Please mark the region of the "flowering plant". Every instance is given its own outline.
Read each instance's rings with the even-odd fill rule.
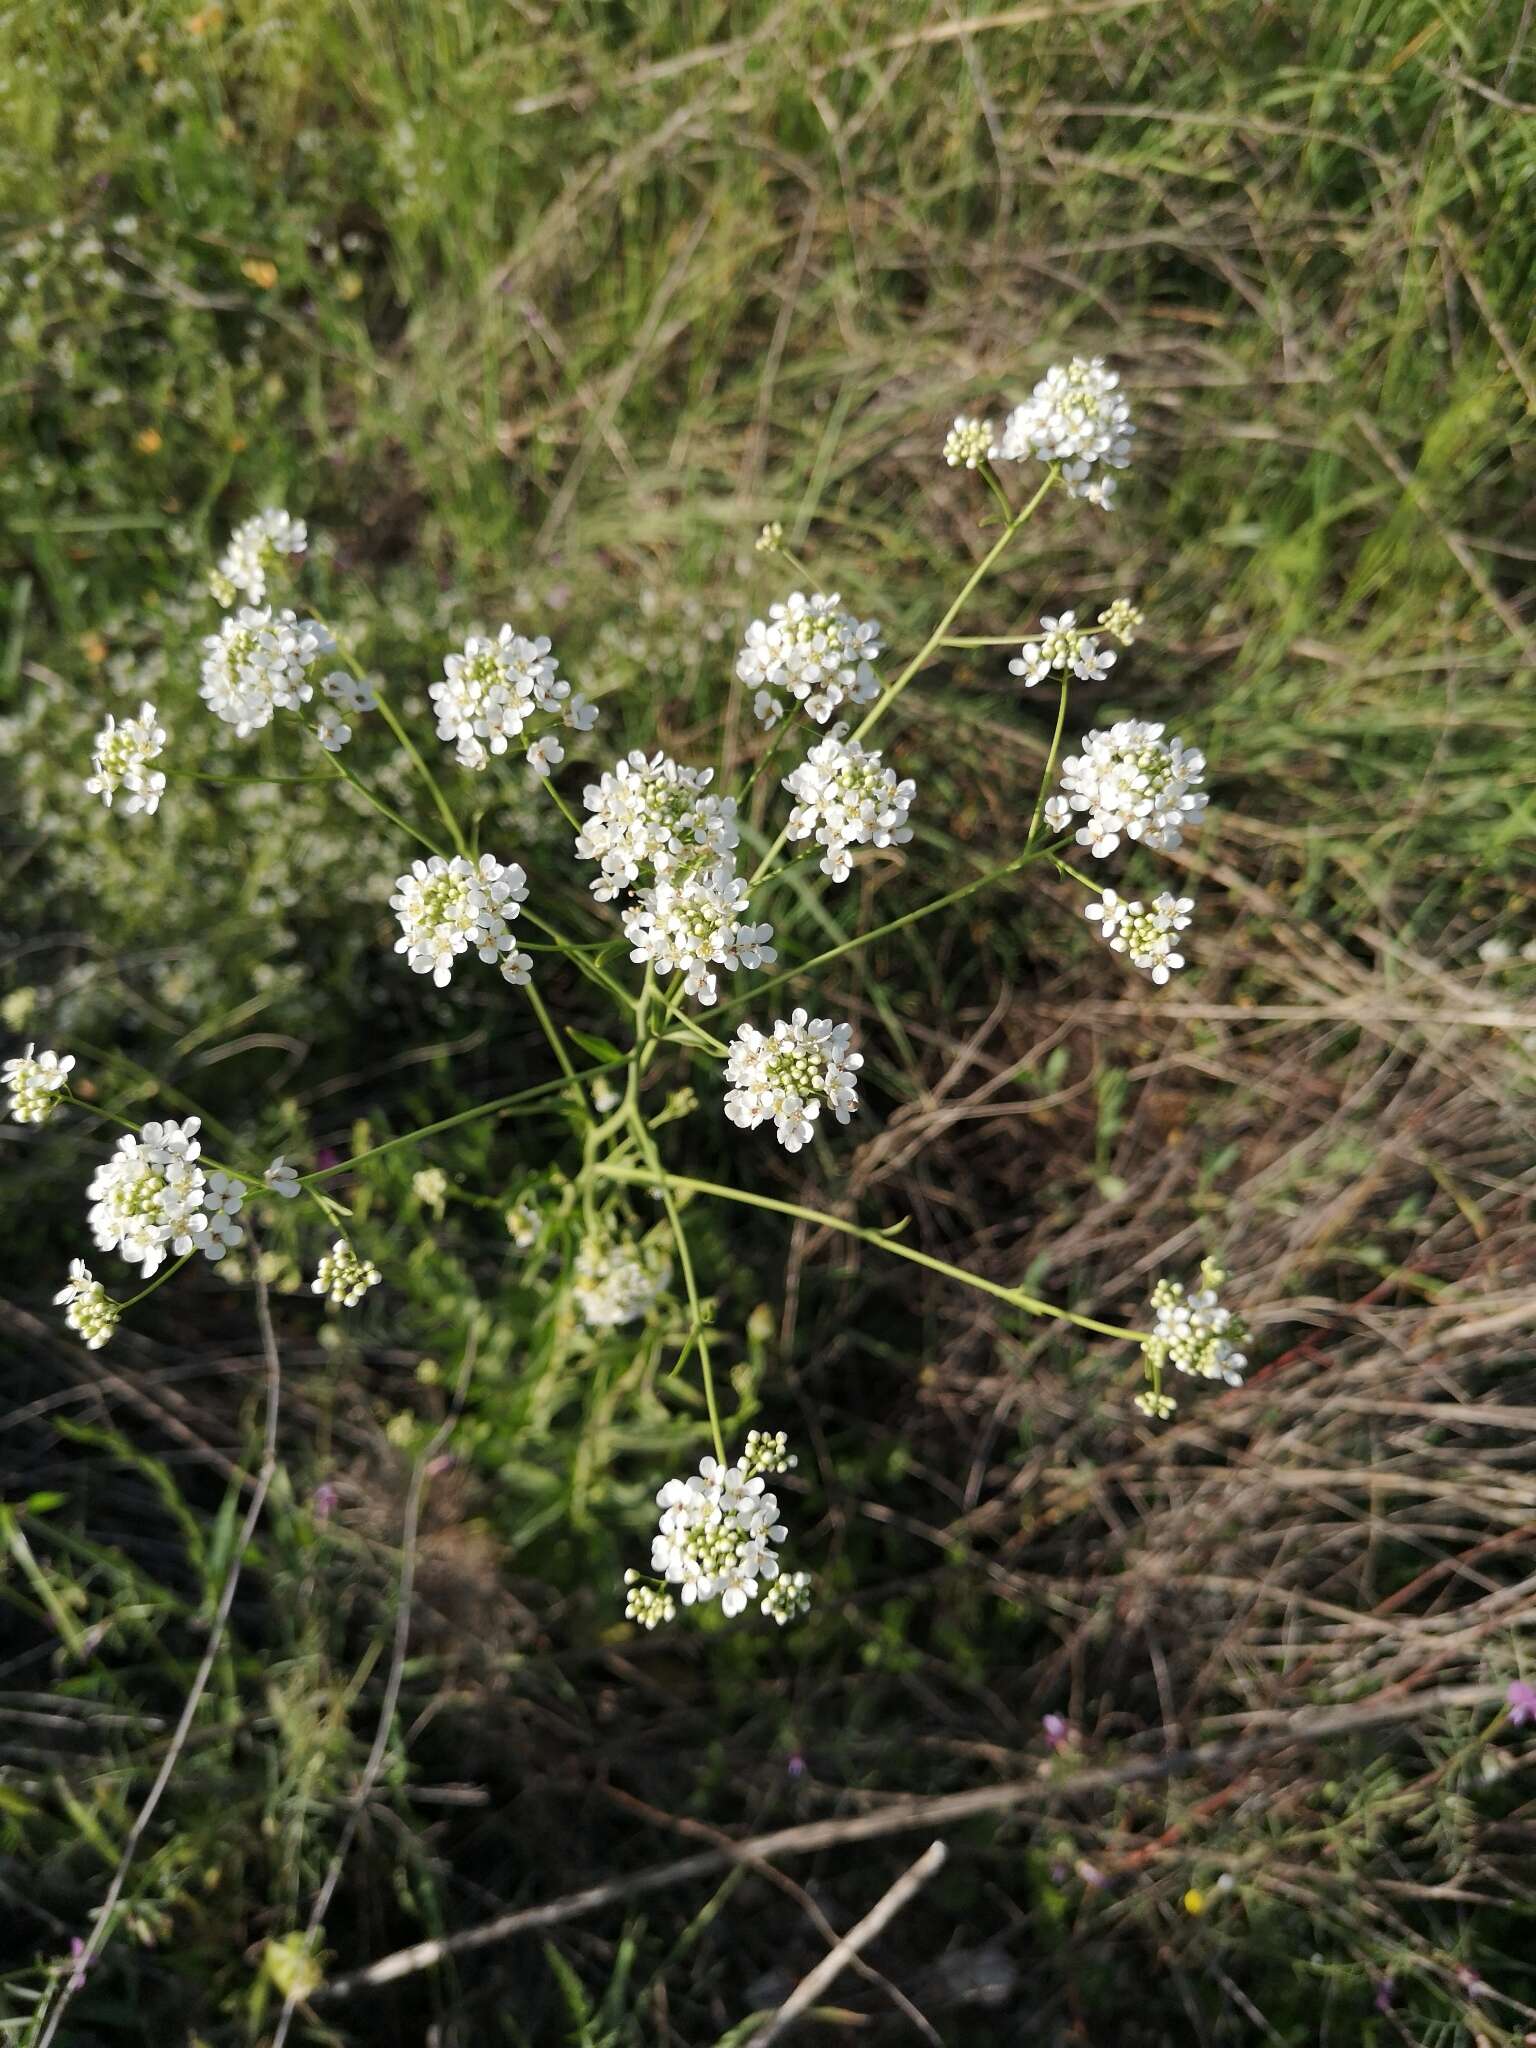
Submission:
[[[730,1123],[794,1154],[835,1139],[860,1111],[861,1056],[851,1022],[768,1001],[786,983],[1042,862],[1088,893],[1085,912],[1109,946],[1158,986],[1180,969],[1194,902],[1164,889],[1145,904],[1088,880],[1068,858],[1176,850],[1206,809],[1203,756],[1154,720],[1124,719],[1062,754],[1073,681],[1100,682],[1134,642],[1143,615],[1123,596],[1088,623],[1063,610],[1026,636],[957,637],[955,624],[1054,489],[1107,512],[1136,431],[1116,376],[1098,359],[1053,369],[1003,422],[957,419],[943,450],[991,493],[995,537],[915,652],[888,676],[880,627],[820,590],[773,526],[758,548],[803,583],[744,628],[733,670],[762,733],[741,789],[722,788],[713,767],[638,749],[614,757],[594,736],[599,708],[566,679],[548,638],[504,627],[447,653],[429,695],[436,742],[351,655],[346,631],[282,605],[309,545],[306,523],[272,507],[239,525],[208,584],[225,617],[204,639],[200,697],[241,742],[270,726],[314,743],[316,764],[398,831],[408,864],[389,898],[404,966],[443,989],[483,965],[530,1007],[557,1069],[548,1079],[336,1161],[224,1160],[205,1151],[198,1115],[138,1124],[73,1091],[74,1057],[28,1047],[3,1068],[13,1116],[35,1125],[71,1102],[124,1128],[87,1189],[95,1246],[139,1268],[145,1287],[122,1301],[77,1257],[57,1300],[92,1349],[109,1342],[125,1313],[195,1256],[218,1262],[243,1243],[245,1208],[303,1201],[318,1220],[314,1293],[344,1311],[387,1280],[342,1196],[350,1174],[378,1152],[427,1145],[440,1129],[555,1107],[579,1136],[579,1163],[537,1171],[506,1215],[509,1237],[533,1268],[551,1267],[572,1328],[598,1334],[681,1318],[677,1366],[697,1371],[711,1445],[694,1474],[661,1485],[649,1573],[628,1572],[627,1615],[648,1629],[698,1604],[735,1616],[753,1602],[782,1624],[808,1606],[809,1575],[780,1567],[788,1527],[769,1481],[795,1465],[782,1434],[750,1430],[733,1460],[716,1382],[712,1306],[702,1293],[683,1211],[694,1200],[747,1204],[864,1240],[1031,1314],[1140,1346],[1146,1382],[1135,1403],[1149,1419],[1172,1413],[1168,1370],[1236,1383],[1246,1365],[1244,1325],[1216,1296],[1223,1275],[1207,1260],[1195,1289],[1158,1280],[1150,1331],[1120,1327],[963,1269],[840,1215],[681,1172],[664,1161],[657,1132],[698,1105],[691,1088],[655,1098],[661,1063],[684,1058]],[[877,726],[928,664],[950,647],[1015,647],[1007,668],[1025,690],[1049,683],[1057,693],[1054,732],[1028,821],[1000,864],[969,884],[794,964],[780,964],[769,909],[786,874],[840,888],[869,854],[912,846],[923,815],[917,785],[870,742]],[[564,928],[532,864],[481,845],[484,778],[512,772],[519,757],[572,834],[595,936]],[[84,787],[141,831],[175,789],[177,749],[153,702],[131,719],[105,723]],[[602,995],[617,1016],[618,1043],[559,1022],[545,1005],[537,954],[557,957]],[[354,766],[349,750],[368,719],[383,725],[422,802],[423,824],[398,808],[397,783]],[[743,798],[770,771],[787,799],[777,835],[754,862],[743,851]],[[568,742],[597,753],[576,802],[559,785]],[[428,1166],[415,1183],[441,1214],[447,1178]],[[748,1004],[727,1040],[716,1025]],[[1022,469],[1030,495],[1009,490]]]

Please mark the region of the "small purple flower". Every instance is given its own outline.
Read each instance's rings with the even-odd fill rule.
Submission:
[[[1059,1751],[1066,1747],[1071,1739],[1072,1731],[1070,1725],[1065,1718],[1055,1713],[1047,1713],[1042,1720],[1042,1727],[1048,1746],[1054,1751]]]
[[[1077,1874],[1086,1887],[1092,1890],[1103,1889],[1108,1881],[1104,1873],[1086,1859],[1079,1859],[1076,1865]]]
[[[440,1477],[454,1470],[459,1462],[455,1453],[443,1453],[431,1460],[426,1469],[426,1476],[433,1478]]]
[[[1378,1980],[1375,1989],[1373,2003],[1378,2011],[1384,2014],[1390,2011],[1394,2003],[1395,1991],[1395,1981],[1390,1975]]]
[[[316,1166],[318,1170],[330,1169],[340,1163],[340,1154],[332,1147],[321,1147],[315,1154]]]
[[[1507,1690],[1506,1697],[1511,1727],[1519,1727],[1536,1722],[1536,1684],[1526,1681],[1512,1681]]]
[[[1472,1968],[1461,1964],[1457,1970],[1457,1981],[1467,1997],[1474,2000],[1486,1994],[1489,1987]]]
[[[798,1779],[805,1773],[806,1767],[805,1758],[797,1751],[788,1758],[786,1768],[788,1775],[794,1779]]]
[[[323,1522],[327,1520],[337,1505],[339,1497],[337,1489],[333,1483],[326,1481],[317,1486],[312,1496],[311,1507],[316,1520]]]
[[[86,1980],[85,1971],[88,1965],[81,1963],[85,1953],[85,1944],[81,1937],[73,1936],[70,1941],[69,1950],[71,1960],[79,1965],[70,1975],[67,1988],[71,1993],[76,1993],[84,1987]]]

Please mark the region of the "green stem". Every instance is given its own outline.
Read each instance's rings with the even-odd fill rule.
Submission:
[[[358,792],[373,809],[435,856],[442,857],[442,850],[435,842],[390,807],[345,765],[337,753],[326,750],[325,756],[334,774]],[[312,733],[316,729],[307,727]]]
[[[383,692],[374,687],[379,711],[416,771],[427,787],[447,829],[456,853],[467,858],[467,843],[456,816],[437,781]],[[356,663],[348,662],[357,674]]]
[[[607,1177],[631,1185],[656,1185],[744,1204],[825,1227],[851,1237],[999,1299],[1029,1314],[1062,1321],[1097,1334],[1142,1343],[1150,1333],[1099,1321],[991,1280],[907,1245],[887,1234],[812,1208],[752,1192],[693,1178],[612,1167],[599,1170]]]
[[[162,1269],[143,1289],[132,1297],[116,1304],[120,1315],[136,1307],[170,1279],[196,1256],[195,1252],[189,1252]]]
[[[1052,738],[1026,837],[1026,846],[1033,845],[1042,819],[1049,788],[1053,775],[1063,733],[1069,694],[1070,675],[1062,673],[1057,714]]]

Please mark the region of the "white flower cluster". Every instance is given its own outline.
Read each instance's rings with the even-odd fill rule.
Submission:
[[[974,471],[989,455],[996,437],[993,421],[961,415],[956,417],[944,443],[943,454],[945,462],[952,467],[961,466]]]
[[[103,1347],[113,1335],[120,1316],[119,1306],[108,1294],[104,1286],[94,1278],[84,1260],[71,1260],[68,1283],[54,1296],[55,1304],[66,1306],[65,1325],[83,1338],[88,1349],[97,1350]]]
[[[210,587],[217,602],[228,608],[239,594],[254,606],[265,601],[267,580],[283,557],[303,554],[308,540],[306,523],[277,508],[268,508],[242,522],[234,531],[224,555],[210,577]]]
[[[162,753],[167,733],[158,723],[155,704],[144,700],[136,717],[118,722],[111,713],[93,741],[92,774],[83,784],[88,794],[99,795],[109,809],[120,795],[119,808],[126,813],[154,814],[166,785],[165,773],[148,765]]]
[[[377,709],[377,694],[371,681],[344,670],[336,670],[321,678],[320,689],[329,701],[318,709],[314,731],[321,746],[329,752],[339,752],[353,737],[353,728],[347,721],[348,716],[357,716]]]
[[[1238,1315],[1220,1304],[1217,1291],[1227,1277],[1218,1264],[1207,1258],[1200,1267],[1198,1288],[1191,1294],[1180,1282],[1161,1278],[1152,1289],[1151,1302],[1155,1316],[1153,1330],[1141,1346],[1150,1386],[1134,1399],[1140,1411],[1158,1420],[1173,1412],[1175,1401],[1162,1391],[1162,1375],[1169,1366],[1189,1375],[1240,1386],[1248,1361],[1243,1346],[1250,1340],[1247,1325]]]
[[[634,962],[651,964],[662,976],[681,971],[685,992],[707,1006],[719,999],[716,970],[754,969],[776,960],[772,924],[747,922],[749,885],[724,861],[636,891],[635,901],[622,915]]]
[[[19,1124],[42,1124],[51,1115],[68,1083],[68,1077],[76,1063],[73,1055],[60,1056],[48,1049],[38,1054],[30,1043],[23,1054],[8,1059],[0,1070],[0,1079],[9,1091],[8,1113]]]
[[[297,709],[314,695],[310,672],[336,649],[328,630],[316,620],[300,621],[292,611],[247,606],[223,621],[218,632],[205,638],[200,693],[214,713],[244,737],[266,726],[278,709]]]
[[[366,1292],[380,1281],[381,1275],[376,1264],[359,1256],[346,1239],[338,1239],[321,1258],[311,1288],[313,1293],[327,1297],[333,1306],[351,1307],[360,1302]]]
[[[838,594],[806,596],[796,591],[784,602],[771,605],[769,619],[750,623],[735,666],[738,678],[754,690],[754,714],[770,728],[784,715],[784,704],[774,691],[787,690],[817,724],[825,724],[843,703],[862,704],[872,700],[879,690],[873,663],[882,652],[877,621],[861,621],[842,609]]]
[[[1052,673],[1069,674],[1086,681],[1103,680],[1116,660],[1114,652],[1101,650],[1098,635],[1106,632],[1128,646],[1142,615],[1124,600],[1118,600],[1102,614],[1092,632],[1079,626],[1072,610],[1055,617],[1042,615],[1040,634],[1022,645],[1020,655],[1008,663],[1010,673],[1023,679],[1026,688],[1034,687]]]
[[[1172,973],[1185,965],[1184,957],[1175,948],[1175,935],[1189,927],[1194,900],[1162,892],[1148,908],[1138,901],[1125,901],[1113,889],[1104,888],[1098,901],[1086,905],[1084,916],[1098,925],[1100,934],[1116,952],[1128,955],[1132,965],[1149,975],[1158,986],[1166,985]]]
[[[473,949],[482,961],[499,967],[504,978],[515,985],[525,985],[531,977],[532,959],[515,948],[510,928],[528,894],[524,869],[517,862],[504,865],[487,853],[474,862],[461,855],[450,860],[440,855],[414,861],[410,872],[399,877],[390,904],[403,931],[395,946],[416,973],[431,973],[437,987],[448,985],[455,958]]]
[[[784,1450],[782,1433],[771,1438],[753,1433],[737,1462],[727,1467],[710,1455],[702,1459],[697,1473],[685,1480],[669,1480],[656,1496],[660,1514],[650,1565],[661,1584],[640,1593],[637,1573],[625,1574],[631,1590],[626,1610],[648,1628],[676,1612],[665,1587],[677,1585],[684,1607],[719,1599],[724,1613],[732,1618],[764,1592],[764,1605],[782,1622],[809,1604],[809,1583],[801,1573],[771,1607],[767,1597],[781,1573],[774,1546],[784,1541],[789,1531],[778,1519],[778,1499],[766,1490],[765,1473],[787,1470],[795,1461]]]
[[[222,1171],[207,1172],[200,1164],[199,1118],[147,1122],[138,1135],[126,1134],[98,1169],[87,1191],[92,1204],[88,1219],[98,1248],[115,1251],[150,1277],[170,1252],[181,1257],[197,1251],[213,1262],[244,1241],[244,1230],[236,1221],[244,1201],[243,1185]]]
[[[1183,830],[1198,825],[1208,800],[1201,788],[1205,764],[1202,753],[1185,749],[1180,739],[1163,739],[1164,725],[1125,719],[1105,731],[1091,730],[1081,742],[1082,753],[1062,760],[1061,793],[1050,798],[1045,808],[1046,823],[1054,830],[1065,829],[1074,812],[1088,816],[1074,837],[1100,859],[1114,852],[1122,835],[1155,850],[1175,850],[1182,842]]]
[[[989,452],[993,460],[1017,461],[1032,458],[1061,465],[1061,473],[1069,493],[1107,510],[1111,507],[1116,480],[1103,471],[1127,468],[1135,429],[1116,374],[1097,358],[1073,358],[1067,366],[1053,366],[1036,386],[1030,398],[1007,415],[1000,438]]]
[[[766,1587],[760,1599],[761,1610],[782,1626],[801,1617],[810,1609],[812,1594],[812,1581],[809,1573],[798,1571],[790,1574],[782,1573]]]
[[[858,1106],[857,1075],[863,1056],[850,1051],[851,1026],[822,1018],[811,1019],[803,1008],[796,1008],[789,1020],[778,1019],[767,1037],[748,1022],[740,1026],[730,1048],[724,1075],[730,1085],[723,1104],[728,1119],[742,1129],[751,1129],[772,1118],[780,1144],[793,1154],[809,1142],[823,1107],[829,1108],[840,1123],[847,1123]]]
[[[845,739],[846,727],[840,724],[811,748],[804,763],[783,780],[783,788],[797,800],[787,825],[788,836],[796,841],[812,838],[826,850],[820,868],[835,881],[844,881],[851,871],[850,849],[863,843],[883,848],[907,844],[913,836],[907,822],[916,791],[912,779],[898,781],[893,770],[883,766],[881,752],[865,749],[856,739]]]
[[[718,999],[717,969],[755,968],[776,959],[771,924],[750,922],[749,885],[734,870],[738,833],[735,802],[708,794],[712,771],[684,768],[661,752],[649,757],[635,750],[583,792],[589,816],[575,841],[578,854],[601,865],[591,890],[599,900],[610,901],[628,889],[634,898],[622,914],[633,961],[652,964],[661,974],[683,973],[686,992],[708,1006]]]
[[[492,755],[502,755],[539,713],[555,716],[568,728],[586,732],[596,722],[596,709],[557,674],[559,664],[547,637],[525,638],[504,623],[496,637],[470,636],[461,651],[445,657],[445,679],[430,686],[440,740],[455,742],[458,761],[469,769],[484,770]],[[537,774],[548,775],[564,756],[563,745],[550,731],[527,746],[526,758]]]
[[[733,854],[739,839],[734,799],[708,795],[713,769],[687,769],[660,751],[649,757],[636,749],[584,790],[583,802],[590,815],[578,835],[575,849],[581,858],[600,862],[601,874],[590,886],[598,901],[611,901],[647,877],[666,878],[702,865],[715,866]]]
[[[661,1295],[671,1277],[671,1262],[659,1245],[588,1238],[580,1245],[574,1263],[573,1297],[578,1311],[588,1326],[596,1329],[613,1328],[644,1317]]]

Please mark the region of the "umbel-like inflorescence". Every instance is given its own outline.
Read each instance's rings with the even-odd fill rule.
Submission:
[[[459,763],[473,770],[484,770],[492,756],[503,755],[541,713],[574,730],[587,731],[596,722],[596,709],[561,676],[548,637],[526,638],[505,623],[494,638],[470,636],[462,650],[445,657],[445,679],[429,687],[440,739],[454,742]],[[563,757],[562,745],[547,728],[542,737],[529,743],[525,754],[537,773],[546,776]]]
[[[312,670],[336,651],[328,629],[315,620],[300,621],[293,611],[248,606],[224,620],[218,632],[205,638],[200,694],[215,714],[244,738],[269,724],[277,710],[299,708],[313,696]]]
[[[1244,1348],[1251,1334],[1242,1318],[1219,1302],[1217,1291],[1228,1277],[1215,1261],[1207,1258],[1200,1267],[1198,1289],[1189,1293],[1181,1282],[1164,1278],[1156,1283],[1150,1296],[1155,1318],[1153,1331],[1141,1344],[1144,1364],[1150,1385],[1135,1397],[1135,1406],[1153,1419],[1162,1419],[1174,1412],[1175,1400],[1162,1389],[1163,1374],[1170,1367],[1186,1374],[1235,1386],[1240,1385],[1248,1362]]]
[[[708,794],[714,770],[686,768],[659,751],[650,757],[636,749],[584,790],[583,802],[590,815],[575,841],[579,857],[600,863],[601,873],[590,886],[599,901],[610,901],[647,879],[668,877],[703,865],[718,866],[734,853],[739,838],[734,800]]]
[[[109,713],[93,744],[92,773],[85,781],[86,792],[100,796],[104,804],[130,814],[154,814],[167,783],[164,772],[149,766],[163,751],[166,737],[165,729],[159,725],[155,705],[144,700],[137,716],[119,722]]]
[[[993,461],[1020,461],[1032,458],[1059,465],[1068,493],[1108,510],[1113,500],[1116,479],[1104,472],[1128,467],[1135,428],[1117,376],[1097,358],[1073,358],[1067,366],[1053,366],[1034,388],[1031,398],[1009,413],[997,442],[989,451]]]
[[[663,1249],[653,1242],[642,1244],[589,1237],[580,1244],[574,1263],[573,1300],[582,1319],[593,1329],[613,1328],[643,1318],[663,1293],[671,1276],[671,1262]]]
[[[333,1306],[351,1307],[360,1302],[367,1291],[381,1280],[380,1270],[373,1262],[361,1257],[345,1239],[336,1239],[328,1252],[322,1255],[310,1290],[315,1294],[327,1297]]]
[[[0,1077],[8,1091],[8,1115],[20,1124],[42,1124],[50,1117],[69,1084],[68,1078],[76,1063],[73,1055],[60,1056],[51,1050],[38,1051],[30,1043],[23,1054],[8,1059],[0,1069]]]
[[[1106,887],[1097,901],[1087,904],[1084,915],[1095,924],[1112,949],[1124,955],[1159,986],[1165,985],[1173,972],[1185,966],[1184,956],[1174,948],[1176,935],[1189,927],[1194,900],[1162,892],[1148,907],[1137,901],[1127,901]]]
[[[81,1336],[89,1350],[101,1349],[109,1340],[117,1327],[120,1314],[118,1306],[82,1259],[71,1260],[68,1283],[54,1297],[55,1305],[66,1307],[65,1325]]]
[[[728,1119],[747,1130],[772,1119],[780,1143],[793,1154],[809,1143],[823,1108],[829,1109],[838,1122],[847,1123],[858,1106],[857,1079],[863,1056],[850,1051],[851,1026],[822,1018],[811,1019],[803,1008],[796,1008],[789,1020],[778,1019],[768,1037],[746,1022],[739,1027],[726,1062],[725,1077],[729,1085],[724,1105]]]
[[[1126,599],[1116,599],[1099,617],[1091,631],[1079,625],[1074,612],[1068,611],[1056,616],[1042,616],[1040,633],[1024,643],[1019,656],[1008,663],[1009,672],[1023,679],[1026,688],[1034,687],[1053,673],[1089,681],[1102,680],[1117,659],[1113,652],[1100,650],[1099,635],[1106,635],[1130,647],[1144,614]]]
[[[729,971],[757,968],[776,960],[771,924],[748,922],[748,885],[724,862],[637,890],[635,903],[624,912],[623,922],[633,961],[650,963],[660,975],[682,973],[684,992],[706,1005],[714,1005],[719,994],[715,967]]]
[[[943,456],[949,466],[974,470],[987,460],[996,436],[994,424],[991,420],[960,415],[956,417],[944,443]]]
[[[825,724],[844,702],[857,705],[872,701],[880,689],[873,665],[882,651],[877,621],[861,621],[843,609],[837,594],[808,596],[796,591],[785,602],[772,604],[768,621],[754,620],[748,628],[735,668],[739,679],[754,690],[753,711],[762,724],[772,727],[785,713],[780,691],[799,701],[816,724]]]
[[[265,601],[268,578],[278,569],[284,558],[301,555],[307,547],[307,524],[279,508],[268,508],[241,523],[232,535],[223,557],[210,577],[210,587],[217,602],[227,608],[240,596],[254,606]]]
[[[1066,828],[1073,814],[1088,814],[1074,837],[1098,858],[1113,854],[1123,835],[1154,850],[1172,850],[1181,845],[1183,831],[1197,826],[1208,801],[1203,791],[1204,755],[1185,748],[1180,738],[1163,739],[1164,725],[1125,719],[1105,731],[1091,730],[1081,742],[1081,754],[1065,758],[1061,765],[1061,793],[1051,798],[1045,808],[1046,822],[1054,829]]]
[[[102,1250],[114,1250],[150,1277],[170,1253],[179,1257],[198,1252],[213,1262],[244,1240],[244,1230],[236,1221],[244,1202],[243,1186],[221,1170],[206,1172],[200,1163],[199,1118],[147,1122],[138,1135],[126,1134],[96,1172],[87,1192],[92,1205],[88,1219],[96,1245]]]
[[[912,779],[898,781],[894,771],[884,766],[879,751],[866,751],[857,740],[844,738],[847,727],[840,725],[811,748],[804,763],[783,780],[784,789],[797,800],[786,829],[791,840],[813,839],[825,849],[820,866],[833,880],[841,882],[851,873],[851,849],[863,843],[884,849],[910,842],[913,835],[907,822],[916,791]]]
[[[528,894],[525,871],[516,863],[504,865],[487,853],[474,862],[461,855],[450,860],[440,855],[414,862],[409,873],[399,877],[390,903],[403,932],[394,945],[415,972],[430,973],[438,988],[448,985],[456,958],[472,949],[485,964],[497,965],[506,980],[520,986],[531,979],[532,958],[516,950],[510,928]]]
[[[776,1496],[766,1490],[766,1475],[793,1467],[782,1431],[771,1436],[753,1431],[736,1463],[727,1466],[711,1455],[703,1458],[695,1476],[668,1481],[656,1496],[660,1515],[650,1563],[657,1582],[647,1587],[637,1572],[627,1573],[627,1614],[649,1628],[672,1618],[676,1608],[666,1588],[676,1586],[684,1607],[719,1599],[723,1613],[734,1618],[762,1594],[764,1607],[782,1621],[809,1605],[809,1583],[803,1574],[771,1606],[767,1597],[781,1573],[775,1547],[787,1538]]]

